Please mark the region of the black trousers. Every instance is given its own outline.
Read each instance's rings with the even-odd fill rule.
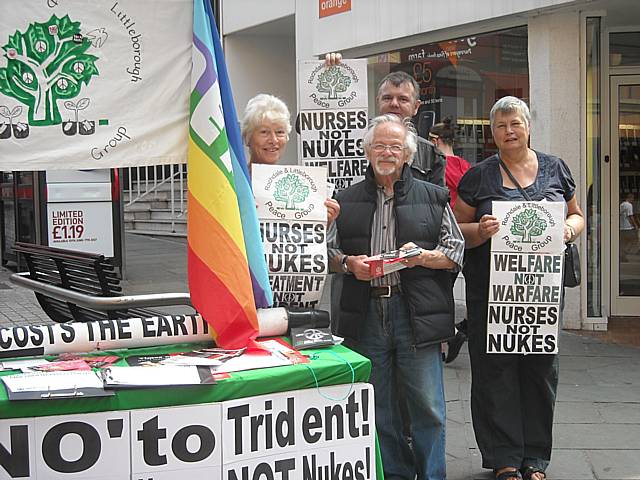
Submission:
[[[519,468],[532,466],[545,471],[551,456],[553,419],[558,380],[558,356],[545,354],[526,355],[514,354],[486,354],[486,338],[487,304],[483,302],[467,302],[469,348],[472,374],[471,404],[473,425],[477,443],[482,455],[482,464],[484,468],[496,469],[509,466]]]

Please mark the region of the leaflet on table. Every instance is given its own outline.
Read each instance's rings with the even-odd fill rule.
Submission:
[[[139,366],[135,367],[127,366],[113,366],[102,369],[100,373],[105,388],[128,388],[161,386],[210,385],[214,384],[215,380],[209,367],[204,367],[185,365],[158,365],[154,366]]]
[[[127,364],[131,366],[148,366],[160,364],[172,365],[213,366],[218,367],[231,358],[241,355],[245,352],[245,348],[231,350],[212,347],[214,348],[204,348],[196,350],[166,354],[150,355],[140,355],[128,356],[126,359]]]
[[[215,348],[205,348],[193,351],[179,352],[168,354],[146,355],[134,355],[126,358],[127,364],[132,367],[179,366],[204,366],[211,367],[211,371],[218,373],[289,365],[308,362],[308,359],[279,339],[255,340],[256,348],[251,349],[227,350]]]
[[[365,263],[369,264],[370,274],[374,279],[402,269],[406,268],[406,266],[403,262],[403,260],[414,257],[420,254],[422,250],[417,247],[409,249],[401,249],[369,257],[363,260]]]
[[[24,358],[26,359],[7,360],[0,362],[0,370],[3,371],[17,370],[21,371],[25,373],[32,371],[29,367],[37,366],[49,362],[44,358]]]
[[[256,201],[263,244],[269,270],[271,286],[274,294],[274,306],[291,306],[313,308],[319,303],[328,269],[328,261],[326,247],[326,226],[327,212],[324,203],[328,196],[326,170],[322,168],[268,165],[254,165],[252,172],[253,189]]]
[[[2,380],[5,385],[9,400],[15,400],[79,398],[97,396],[108,396],[113,394],[104,390],[102,381],[95,371],[80,371],[36,372],[4,376]]]

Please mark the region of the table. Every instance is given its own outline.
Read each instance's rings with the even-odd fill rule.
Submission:
[[[43,417],[66,415],[78,416],[101,412],[133,411],[143,409],[208,404],[265,395],[291,391],[336,385],[345,385],[345,395],[351,383],[367,382],[371,371],[370,360],[343,346],[338,345],[330,348],[302,351],[311,358],[310,363],[237,372],[213,385],[207,385],[116,390],[115,395],[106,397],[80,398],[56,400],[29,400],[9,401],[4,386],[0,387],[0,419],[37,419]],[[125,357],[131,355],[154,355],[179,352],[201,347],[202,344],[179,344],[149,348],[139,348],[126,351],[108,352],[103,354],[116,354],[122,357],[115,365],[126,365]],[[375,457],[377,479],[383,479],[379,450],[376,439]],[[0,433],[0,443],[7,447],[8,438]],[[0,372],[0,377],[12,373]],[[2,473],[2,465],[0,465],[0,478]]]

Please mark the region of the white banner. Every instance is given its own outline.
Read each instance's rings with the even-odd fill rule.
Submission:
[[[341,385],[278,393],[213,404],[30,418],[0,419],[0,480],[19,479],[83,479],[96,480],[155,479],[166,480],[185,477],[194,480],[216,479],[237,480],[256,478],[328,478],[324,472],[331,471],[331,478],[375,480],[375,436],[374,393],[371,384],[358,383],[353,385]]]
[[[558,324],[560,320],[562,299],[565,203],[560,202],[493,202],[493,213],[500,221],[500,230],[492,239],[490,271],[489,299],[487,325],[487,353],[549,354],[558,352]]]
[[[274,305],[313,308],[319,303],[328,270],[328,261],[326,245],[326,223],[327,213],[324,202],[327,197],[327,184],[326,169],[319,167],[254,165],[252,171],[253,190],[256,200],[263,244],[269,270],[270,281],[274,296]]]
[[[298,145],[301,165],[327,167],[329,180],[335,184],[337,189],[342,189],[362,179],[367,166],[363,145],[363,138],[367,128],[368,118],[367,77],[366,60],[344,60],[340,64],[327,68],[323,61],[300,61],[298,65],[300,84],[300,104]]]
[[[40,326],[17,326],[10,328],[0,328],[0,358],[13,358],[23,356],[51,355],[68,352],[88,352],[96,350],[109,350],[121,348],[133,348],[191,342],[204,342],[212,339],[208,323],[199,315],[169,315],[147,318],[113,319],[91,322],[58,323]]]
[[[3,170],[79,169],[186,162],[192,40],[193,0],[116,0],[96,2],[81,0],[3,0],[0,25],[0,164]]]

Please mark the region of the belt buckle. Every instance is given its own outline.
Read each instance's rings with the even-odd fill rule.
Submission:
[[[387,289],[387,293],[380,295],[380,298],[390,298],[392,295],[392,286],[390,285],[384,285],[386,286],[381,286],[381,288],[385,288]]]

